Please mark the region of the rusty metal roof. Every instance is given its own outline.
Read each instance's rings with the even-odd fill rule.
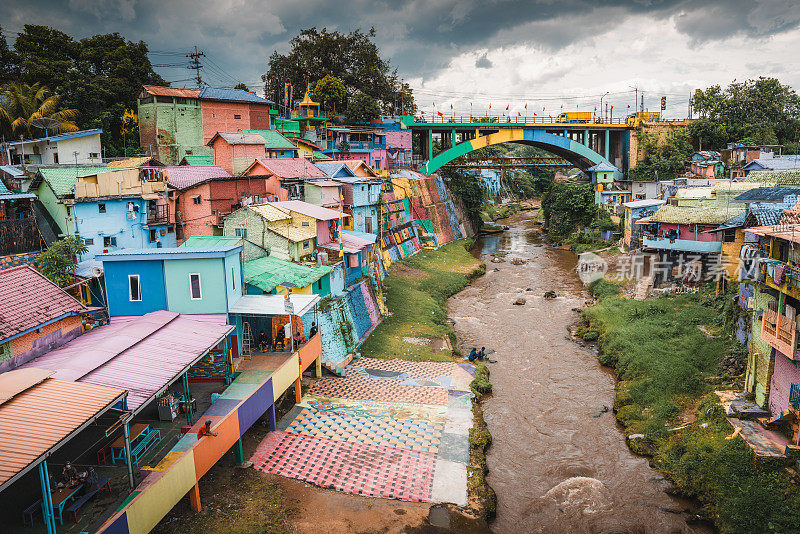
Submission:
[[[124,391],[108,387],[51,378],[47,378],[18,393],[0,406],[0,491],[5,489],[21,476],[44,460],[61,445],[70,439],[126,395]],[[14,374],[30,372],[26,370],[13,370],[2,375],[16,381]]]
[[[147,85],[142,85],[143,90],[152,95],[161,96],[167,96],[189,98],[199,98],[200,90],[188,88],[178,88],[161,86]]]

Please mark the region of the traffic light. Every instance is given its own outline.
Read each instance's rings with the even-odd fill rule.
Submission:
[[[666,102],[667,98],[666,96],[662,96],[661,101],[661,109],[663,112],[666,108]]]

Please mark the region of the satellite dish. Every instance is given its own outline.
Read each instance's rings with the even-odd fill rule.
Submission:
[[[59,127],[63,123],[59,120],[54,118],[48,117],[40,117],[29,120],[29,124],[37,128],[45,129],[46,136],[49,136],[49,129],[54,129]]]

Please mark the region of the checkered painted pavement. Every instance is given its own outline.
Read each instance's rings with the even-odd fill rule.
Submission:
[[[471,394],[465,386],[471,378],[471,367],[449,362],[410,362],[399,360],[362,359],[347,368],[347,376],[340,378],[325,378],[314,381],[301,402],[285,416],[279,425],[280,430],[269,433],[251,459],[256,469],[355,494],[424,502],[449,502],[466,506],[466,465],[469,461],[468,431],[471,426]]]

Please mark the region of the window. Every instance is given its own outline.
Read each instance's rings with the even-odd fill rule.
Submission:
[[[99,158],[100,156],[100,154],[98,153],[89,153],[89,157],[92,158]]]
[[[104,203],[98,203],[98,209],[99,213],[106,213],[106,204]]]
[[[259,121],[263,120],[262,119],[262,118],[259,114],[257,117],[258,122]]]
[[[241,119],[241,115],[238,114],[234,114],[234,119]]]
[[[106,247],[116,247],[117,245],[116,237],[114,236],[104,236],[103,241],[103,246]]]
[[[232,289],[236,289],[235,281],[236,281],[235,271],[235,267],[233,266],[231,266],[231,275],[232,285]]]
[[[167,229],[167,233],[174,233],[175,231],[175,227],[173,226],[168,226]]]
[[[57,152],[53,154],[54,162],[56,164],[58,164],[59,163],[58,154]]]
[[[174,102],[172,97],[160,96],[156,96],[156,102],[159,103],[170,103]]]
[[[202,300],[201,286],[200,273],[189,273],[190,296],[191,300]]]
[[[235,235],[244,239],[248,238],[247,237],[247,228],[236,228],[235,231]]]
[[[151,243],[157,241],[158,231],[155,229],[151,229],[149,231],[149,235],[150,241]]]
[[[302,221],[301,224],[302,227],[308,227],[310,226],[310,222],[308,221]]]
[[[187,103],[187,99],[185,98],[180,98],[180,97],[175,99],[176,104],[180,104],[184,105]]]
[[[729,243],[734,242],[735,240],[735,232],[736,232],[735,228],[730,228],[732,229],[727,229],[723,230],[722,235],[722,242]]]
[[[318,290],[322,290],[322,279],[320,278],[317,282],[317,288]]]
[[[140,281],[140,275],[128,275],[129,283],[129,300],[132,302],[141,302],[142,300]]]
[[[201,204],[201,197],[199,196],[194,196],[193,198],[192,196],[193,204],[197,205]]]
[[[93,238],[85,238],[84,241],[84,245],[90,246],[88,245],[93,245]]]
[[[148,96],[150,97],[141,98],[139,101],[140,105],[144,105],[148,104],[153,103],[154,99],[152,96]]]
[[[304,241],[303,244],[303,248],[304,250],[309,248],[310,244],[309,245],[309,241]]]

